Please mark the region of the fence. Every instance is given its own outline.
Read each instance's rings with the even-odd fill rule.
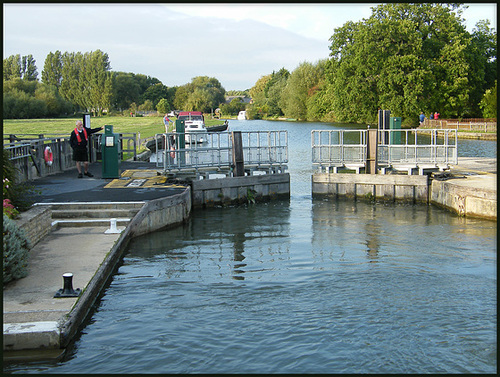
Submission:
[[[155,151],[152,160],[156,162],[157,167],[161,167],[167,172],[195,171],[198,175],[200,170],[223,171],[232,171],[234,167],[233,152],[234,154],[233,132],[216,132],[207,134],[207,141],[202,143],[182,143],[185,138],[185,133],[155,134]],[[241,131],[241,136],[244,165],[245,169],[274,171],[275,169],[284,170],[288,161],[288,136],[287,131]]]
[[[75,167],[75,161],[72,160],[72,148],[70,147],[68,135],[52,134],[42,134],[38,135],[30,134],[6,134],[4,137],[4,149],[9,153],[9,158],[18,172],[18,180],[21,181],[31,180],[67,170]],[[135,161],[137,157],[135,134],[120,134],[120,138],[122,145],[122,157],[124,152],[133,153]],[[101,149],[100,142],[102,134],[93,134],[89,136],[90,140],[90,156],[89,160],[93,162],[101,159]],[[44,152],[48,146],[52,153],[53,163],[49,164],[45,162]]]
[[[489,132],[493,133],[497,131],[497,118],[486,118],[456,119],[442,119],[432,120],[426,118],[423,123],[419,128],[444,129],[455,129],[463,131]]]
[[[397,168],[404,166],[411,168],[424,167],[429,168],[458,163],[457,142],[457,130],[417,129],[410,130],[378,130],[377,159],[378,167],[387,168]],[[312,163],[320,168],[332,169],[336,172],[338,168],[353,168],[359,173],[360,169],[367,166],[367,144],[368,130],[315,130],[311,132],[312,154]],[[385,143],[380,143],[383,139],[388,141]]]

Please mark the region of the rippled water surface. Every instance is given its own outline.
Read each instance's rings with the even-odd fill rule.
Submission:
[[[307,132],[295,130],[289,134],[292,195],[291,200],[195,211],[189,224],[138,238],[131,243],[121,265],[88,324],[65,359],[58,363],[40,363],[10,365],[11,372],[77,373],[496,373],[496,222],[460,218],[444,210],[423,205],[375,204],[342,200],[311,198],[310,130],[319,128],[307,123]],[[263,128],[278,129],[282,123],[248,122]]]

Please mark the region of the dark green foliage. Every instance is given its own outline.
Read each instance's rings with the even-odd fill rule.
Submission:
[[[496,34],[481,24],[472,39],[460,18],[461,5],[421,3],[390,3],[374,7],[371,18],[355,23],[348,22],[336,30],[331,39],[331,64],[327,69],[327,84],[332,96],[332,109],[338,121],[374,123],[378,108],[390,109],[394,115],[416,120],[420,111],[427,113],[439,111],[443,119],[478,115],[478,104],[486,88],[486,70],[493,71],[492,61],[496,63],[496,41]],[[487,76],[492,87],[491,72]]]
[[[245,110],[246,106],[246,105],[242,100],[242,99],[237,97],[237,98],[232,99],[230,103],[225,103],[220,106],[220,108],[222,112],[222,114],[227,115],[236,115],[241,111]]]
[[[29,254],[30,244],[23,231],[17,227],[16,223],[5,215],[3,215],[3,284],[9,283],[11,281],[27,276],[28,256]]]
[[[221,103],[224,103],[225,97],[225,90],[217,79],[204,76],[199,76],[192,79],[191,83],[189,83],[177,88],[173,104],[176,109],[188,111],[200,111],[206,113],[210,113],[217,108],[218,108]]]

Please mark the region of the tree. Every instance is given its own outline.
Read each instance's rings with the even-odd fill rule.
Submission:
[[[26,56],[21,57],[18,53],[17,55],[12,55],[7,58],[3,60],[4,67],[3,68],[4,80],[8,80],[16,78],[21,78],[28,81],[37,81],[38,72],[37,71],[36,62],[31,54]]]
[[[22,77],[24,80],[33,81],[37,81],[38,72],[37,71],[36,62],[32,55],[30,54],[31,55],[23,56],[22,59]]]
[[[200,111],[208,113],[219,106],[225,99],[225,90],[217,79],[204,76],[197,76],[192,79],[191,83],[178,87],[175,94],[174,105],[177,109],[183,109],[187,111]]]
[[[156,107],[159,101],[163,98],[167,98],[169,93],[168,92],[168,88],[160,82],[152,85],[148,87],[140,97],[140,102],[145,102],[143,101],[149,100],[153,103],[153,107],[157,108]]]
[[[479,105],[482,110],[483,118],[497,118],[497,81],[495,81],[494,87],[490,89],[487,89]]]
[[[314,88],[318,85],[323,76],[323,69],[324,63],[319,62],[315,65],[303,61],[291,74],[286,83],[286,87],[284,88],[281,103],[284,114],[288,117],[304,120],[307,120],[307,114],[308,98],[312,96],[315,92]]]
[[[154,110],[153,106],[153,102],[150,100],[146,100],[145,102],[138,107],[138,110],[146,111],[150,111]]]
[[[269,81],[267,81],[264,90],[264,94],[266,98],[266,103],[267,107],[268,115],[275,116],[280,116],[284,114],[283,109],[282,110],[283,105],[281,101],[283,91],[287,84],[287,80],[288,80],[290,76],[290,72],[284,68],[282,68],[277,72],[273,72]]]
[[[241,98],[237,97],[232,99],[230,103],[225,103],[220,106],[220,108],[223,114],[228,115],[237,115],[240,111],[245,110],[246,106],[246,105],[242,100]]]
[[[481,116],[482,111],[480,108],[480,103],[486,90],[492,88],[495,82],[497,75],[496,54],[497,56],[497,36],[495,31],[490,26],[489,20],[477,22],[471,36],[471,42],[467,54],[470,67],[469,78],[469,84],[471,88],[468,105],[468,112],[471,117]]]
[[[270,79],[271,81],[271,75],[266,75],[259,78],[255,84],[249,91],[249,93],[253,101],[253,103],[248,106],[247,111],[247,115],[249,119],[260,119],[267,114],[268,111],[265,90],[267,84]]]
[[[61,84],[62,76],[62,53],[58,50],[54,53],[50,52],[45,59],[44,68],[42,72],[42,82],[48,85],[53,85],[57,88],[59,88]]]
[[[455,117],[464,115],[470,91],[468,79],[470,68],[466,52],[471,41],[460,17],[461,11],[460,6],[424,3],[411,4],[407,3],[389,3],[372,8],[372,17],[357,23],[349,22],[340,28],[336,29],[331,39],[331,57],[332,63],[327,70],[327,84],[333,97],[333,109],[338,120],[342,121],[370,123],[376,121],[378,108],[390,109],[393,114],[414,120],[420,111],[429,112],[438,110],[443,116]]]
[[[135,102],[135,103],[139,102],[140,92],[141,94],[141,88],[139,84],[132,73],[118,72],[113,72],[113,81],[112,104],[115,108],[121,110],[129,108],[131,103]]]
[[[61,84],[59,90],[62,97],[87,111],[91,111],[95,114],[102,115],[102,110],[110,106],[112,95],[112,77],[109,71],[110,65],[107,54],[97,49],[97,51],[83,54],[81,52],[75,53],[71,53],[65,52],[62,57]]]
[[[157,105],[156,106],[157,111],[161,114],[165,114],[169,112],[170,110],[170,105],[167,99],[163,98],[159,100]]]
[[[3,77],[4,81],[22,77],[21,72],[21,58],[19,54],[15,55],[12,55],[7,58],[3,60]]]

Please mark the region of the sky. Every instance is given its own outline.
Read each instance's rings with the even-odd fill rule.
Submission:
[[[180,86],[190,82],[196,76],[216,77],[226,90],[243,90],[251,88],[259,78],[283,67],[292,72],[302,62],[314,63],[329,56],[329,40],[335,29],[350,21],[356,22],[370,17],[372,8],[377,3],[332,3],[252,4],[208,3],[192,4],[148,3],[144,4],[26,3],[3,3],[3,53],[4,59],[11,55],[34,55],[40,80],[46,56],[51,52],[87,52],[100,50],[108,54],[111,70],[141,74],[157,78],[166,86]],[[473,3],[463,14],[467,28],[470,32],[479,20],[487,19],[497,31],[497,3]]]

